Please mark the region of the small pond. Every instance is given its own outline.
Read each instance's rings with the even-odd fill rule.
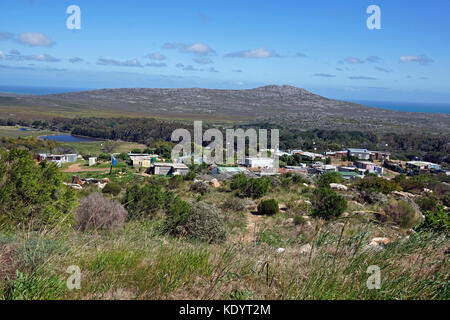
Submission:
[[[91,138],[84,137],[69,135],[71,134],[66,134],[64,135],[55,135],[43,136],[39,137],[40,139],[45,140],[53,140],[59,142],[73,143],[82,142],[91,142],[100,141],[102,140]]]

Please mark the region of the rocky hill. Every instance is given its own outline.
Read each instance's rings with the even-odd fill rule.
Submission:
[[[385,131],[400,131],[413,128],[430,131],[446,132],[450,130],[450,115],[444,114],[411,113],[368,107],[353,103],[330,99],[314,94],[304,89],[285,85],[281,86],[271,85],[247,90],[224,90],[193,88],[177,89],[154,89],[144,88],[106,89],[41,96],[0,97],[0,107],[5,104],[15,104],[23,106],[45,106],[50,111],[66,110],[94,112],[111,112],[115,114],[183,119],[223,120],[253,122],[270,122],[298,128],[332,128]]]

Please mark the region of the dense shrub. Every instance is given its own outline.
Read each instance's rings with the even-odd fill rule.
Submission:
[[[450,207],[450,193],[447,193],[442,199],[443,204],[448,207]]]
[[[117,158],[123,161],[129,162],[128,161],[130,160],[130,156],[126,153],[120,153]]]
[[[410,228],[414,224],[415,218],[415,211],[413,207],[405,201],[401,200],[395,200],[391,199],[383,208],[385,213],[388,220],[393,222],[403,228]]]
[[[220,242],[226,239],[225,225],[223,220],[220,215],[220,211],[213,205],[202,202],[196,202],[191,207],[189,217],[188,217],[184,226],[184,231],[188,236],[202,241],[211,242]]]
[[[196,181],[191,185],[190,190],[196,193],[203,195],[209,192],[210,192],[210,188],[208,184],[206,182],[200,181]]]
[[[360,196],[361,200],[370,203],[368,204],[383,203],[387,201],[387,196],[381,192],[378,192],[370,190],[363,190],[360,192]]]
[[[166,212],[166,216],[164,222],[164,232],[169,233],[173,235],[178,235],[184,233],[184,227],[189,217],[190,211],[190,205],[186,202],[177,197],[175,197],[168,205]]]
[[[299,215],[295,215],[297,216],[294,216],[294,224],[297,225],[301,225],[305,223],[306,221],[305,217],[304,219],[303,216]]]
[[[111,155],[108,153],[101,153],[98,157],[98,159],[103,161],[107,161],[111,160]]]
[[[76,204],[76,197],[74,191],[63,185],[64,178],[59,168],[54,164],[43,162],[37,165],[28,151],[14,149],[8,152],[0,147],[0,224],[5,223],[10,225],[21,226],[25,225],[30,228],[40,228],[42,227],[51,228],[58,224],[68,226],[72,224],[73,220],[73,209]]]
[[[381,192],[387,194],[393,191],[397,190],[401,190],[400,185],[394,180],[389,180],[373,175],[368,175],[362,179],[358,180],[355,184],[357,188],[361,191],[365,190],[371,192]]]
[[[127,217],[128,212],[125,209],[117,200],[111,200],[102,196],[100,193],[93,193],[81,200],[80,205],[76,213],[75,218],[76,228],[81,231],[92,230],[101,230],[114,231],[123,225]]]
[[[113,182],[109,182],[102,190],[103,193],[111,194],[115,196],[116,196],[120,193],[122,188],[121,187],[118,183]]]
[[[165,201],[165,195],[164,191],[159,184],[155,183],[149,183],[143,186],[135,185],[127,189],[122,202],[130,214],[130,218],[145,217],[151,217],[155,215],[160,209],[164,207]]]
[[[448,234],[450,231],[450,212],[445,210],[443,206],[438,206],[435,211],[426,211],[424,214],[425,218],[423,222],[417,227],[417,230],[431,230],[437,232],[443,232]]]
[[[347,202],[344,197],[338,195],[332,190],[328,188],[319,188],[314,190],[311,201],[313,210],[312,209],[312,214],[316,216],[320,217],[324,219],[329,219],[334,217],[338,217],[346,210],[347,206]]]
[[[183,177],[180,175],[175,175],[170,178],[168,182],[168,188],[172,190],[176,189],[180,187],[183,181]]]
[[[318,180],[318,186],[322,188],[326,188],[329,187],[330,183],[340,183],[344,180],[341,174],[337,172],[329,172],[320,176]]]
[[[189,170],[189,172],[184,176],[184,180],[191,181],[192,181],[196,178],[197,174],[196,175],[195,171]]]
[[[235,198],[229,198],[223,202],[221,207],[222,207],[223,210],[230,210],[236,212],[238,212],[246,210],[246,203],[243,199]]]
[[[265,215],[273,215],[279,212],[279,208],[277,200],[273,199],[262,200],[258,205],[258,214]]]
[[[433,211],[437,209],[437,206],[438,204],[436,199],[432,197],[420,197],[415,199],[416,204],[419,206],[422,212],[427,211]]]
[[[271,186],[271,180],[265,177],[261,178],[253,178],[249,180],[248,179],[247,185],[246,185],[244,190],[242,190],[242,194],[247,197],[250,197],[255,199],[260,198],[268,194],[269,191]]]
[[[241,190],[245,189],[248,180],[246,175],[242,173],[238,173],[240,174],[235,174],[232,178],[230,184],[230,189],[233,190]]]

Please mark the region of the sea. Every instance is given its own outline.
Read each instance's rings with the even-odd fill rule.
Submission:
[[[344,100],[360,104],[371,107],[400,111],[434,113],[441,113],[450,114],[450,104],[427,103],[409,102],[399,102],[379,101],[357,100],[348,100],[344,99]],[[74,88],[52,87],[42,87],[20,86],[4,86],[0,85],[0,92],[4,92],[22,94],[38,95],[55,94],[91,90],[84,88]]]

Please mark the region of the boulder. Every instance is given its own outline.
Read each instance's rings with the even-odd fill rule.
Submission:
[[[346,191],[349,189],[344,185],[336,183],[330,183],[330,188],[334,190],[342,191]]]
[[[210,185],[214,188],[216,188],[220,187],[220,185],[219,181],[215,178],[210,181]]]
[[[280,254],[285,252],[285,249],[283,248],[278,248],[276,251],[277,254]]]

